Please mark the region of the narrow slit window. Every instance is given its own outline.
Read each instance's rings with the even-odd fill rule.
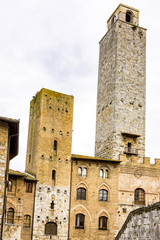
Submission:
[[[52,180],[55,180],[56,176],[56,171],[54,170],[52,170]]]
[[[54,154],[57,155],[57,149],[58,145],[57,140],[54,140],[54,144],[53,148],[54,150]]]
[[[54,201],[52,201],[51,204],[51,209],[54,209]]]

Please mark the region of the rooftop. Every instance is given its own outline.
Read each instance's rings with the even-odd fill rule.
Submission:
[[[95,157],[89,156],[80,155],[72,154],[71,156],[73,160],[88,160],[97,161],[101,161],[112,162],[119,163],[122,161],[118,160],[110,159]]]
[[[9,175],[18,176],[16,177],[21,177],[27,180],[37,181],[35,177],[30,174],[26,173],[23,173],[19,171],[14,171],[16,170],[9,169]]]

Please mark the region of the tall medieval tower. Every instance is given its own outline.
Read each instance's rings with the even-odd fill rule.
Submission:
[[[97,157],[101,157],[118,159],[120,154],[127,154],[128,157],[132,155],[138,155],[141,159],[145,154],[145,95],[146,63],[146,29],[139,27],[139,10],[120,4],[108,20],[108,31],[100,42],[99,72],[98,79],[97,115],[96,126],[96,133],[95,154]]]
[[[68,235],[68,229],[70,193],[70,184],[71,154],[72,133],[73,111],[73,96],[71,96],[45,89],[42,89],[33,99],[30,104],[30,113],[27,150],[26,167],[26,172],[35,175],[38,181],[36,189],[35,203],[34,222],[33,239],[50,239],[50,235],[47,236],[51,228],[54,236],[55,235],[63,240],[67,239]]]

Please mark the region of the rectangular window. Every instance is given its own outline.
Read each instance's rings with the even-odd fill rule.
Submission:
[[[26,192],[31,193],[32,193],[32,186],[33,186],[32,182],[28,182],[30,181],[26,182]]]

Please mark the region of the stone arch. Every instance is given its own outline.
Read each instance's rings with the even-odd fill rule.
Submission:
[[[109,193],[111,189],[110,188],[108,184],[104,183],[103,183],[98,187],[98,191],[102,189],[106,189]]]
[[[126,13],[125,18],[126,22],[133,23],[133,19],[134,15],[132,11],[131,10],[127,10]]]
[[[87,212],[87,213],[89,217],[90,223],[92,220],[92,219],[91,215],[89,211],[84,205],[80,204],[78,204],[78,205],[73,208],[72,208],[71,212],[73,213],[73,211],[76,216],[77,213],[81,213],[80,212],[84,214]]]
[[[110,218],[110,216],[107,210],[108,209],[104,209],[104,208],[100,210],[97,215],[97,220],[98,220],[100,216],[106,216],[109,220]]]
[[[87,191],[88,187],[88,185],[84,182],[82,181],[78,183],[76,187],[76,189],[81,188],[85,188]]]

